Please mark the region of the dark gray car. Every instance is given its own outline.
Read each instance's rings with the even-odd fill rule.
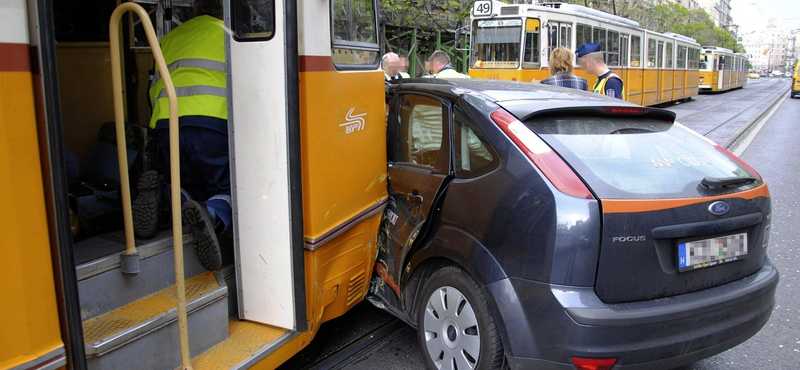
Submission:
[[[675,122],[671,111],[643,107],[581,91],[531,84],[483,80],[427,80],[407,81],[387,87],[389,204],[384,217],[379,254],[369,299],[416,328],[429,369],[666,369],[688,364],[729,349],[753,336],[770,318],[779,275],[767,257],[771,211],[769,189],[755,170],[722,148]]]

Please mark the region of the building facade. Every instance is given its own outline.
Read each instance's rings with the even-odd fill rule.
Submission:
[[[776,19],[771,19],[763,30],[744,33],[739,35],[738,42],[744,46],[749,60],[756,70],[770,72],[775,70],[784,71],[792,70],[798,54],[798,30],[791,31],[782,29],[776,26]]]

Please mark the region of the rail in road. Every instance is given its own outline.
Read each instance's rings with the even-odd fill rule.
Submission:
[[[677,113],[677,121],[694,130],[726,148],[730,148],[749,127],[759,119],[784,95],[788,92],[791,80],[780,78],[772,78],[768,79],[749,81],[747,86],[743,88],[720,93],[715,93],[700,95],[689,102],[666,108]]]

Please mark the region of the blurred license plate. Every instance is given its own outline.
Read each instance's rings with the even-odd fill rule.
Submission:
[[[682,242],[678,244],[678,252],[679,272],[688,271],[734,261],[748,257],[747,233],[738,234],[708,239],[686,242]]]

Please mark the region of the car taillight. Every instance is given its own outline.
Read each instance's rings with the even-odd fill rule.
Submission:
[[[494,111],[489,115],[492,119],[547,178],[559,191],[568,195],[586,199],[593,199],[592,194],[571,168],[540,138],[512,115],[501,108]]]
[[[631,115],[643,115],[648,113],[648,108],[644,107],[622,107],[613,106],[609,107],[602,107],[603,112],[608,114]]]
[[[617,360],[616,358],[595,359],[583,358],[572,357],[571,359],[576,369],[581,370],[608,370],[612,368],[615,364]]]
[[[764,180],[757,171],[744,161],[727,150],[714,142],[694,131],[688,128],[681,124],[676,122],[674,125],[683,129],[687,131],[697,137],[701,139],[732,160],[738,164],[746,169],[761,180]]]

